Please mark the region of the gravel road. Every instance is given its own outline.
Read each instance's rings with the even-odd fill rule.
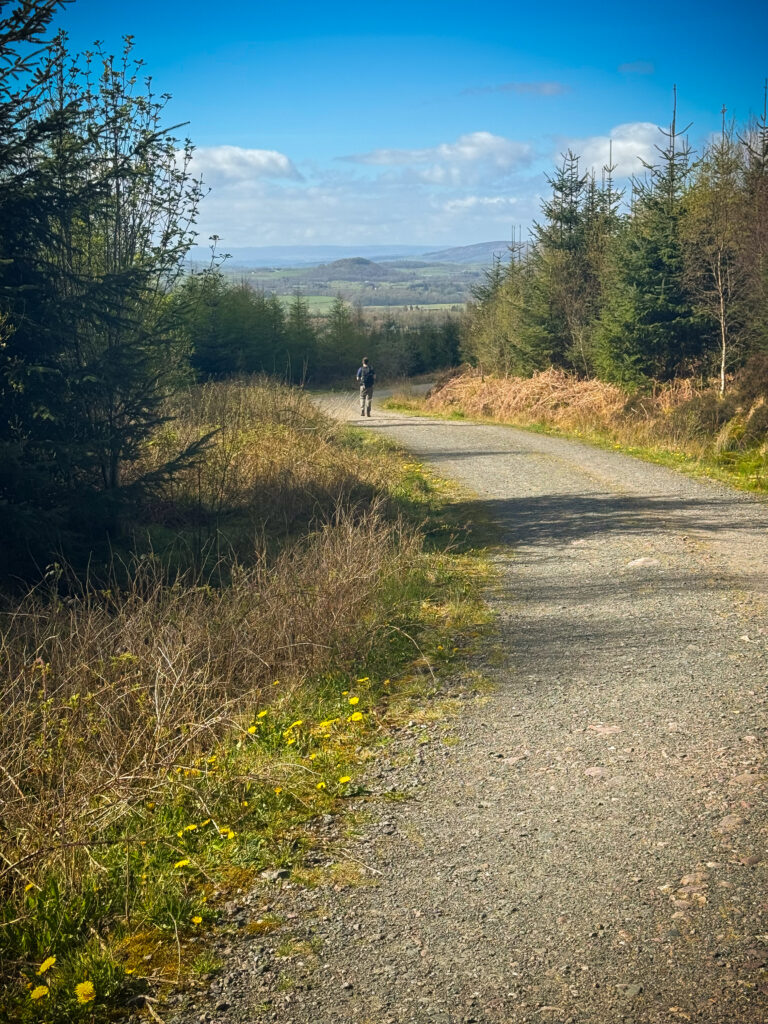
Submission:
[[[380,803],[379,819],[362,827],[348,854],[362,884],[302,890],[280,882],[260,889],[228,908],[231,934],[218,940],[228,964],[206,997],[179,1005],[179,1021],[384,1024],[487,1024],[546,1021],[602,1024],[693,1020],[710,1024],[763,1024],[768,1018],[768,853],[766,689],[768,506],[745,495],[588,445],[498,426],[432,420],[380,412],[376,404],[366,428],[396,439],[442,475],[457,480],[478,497],[465,505],[468,522],[482,509],[498,526],[504,545],[496,557],[499,580],[489,598],[498,614],[497,634],[473,664],[495,684],[490,699],[466,693],[462,713],[449,724],[458,743],[441,743],[443,725],[413,726],[396,742],[391,762],[373,765],[369,784],[372,791],[407,790],[411,800]],[[248,922],[269,910],[285,915],[294,948],[279,948],[281,934],[247,938]],[[355,419],[356,402],[325,402],[341,418]]]

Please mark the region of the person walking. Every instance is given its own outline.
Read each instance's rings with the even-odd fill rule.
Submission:
[[[363,357],[362,364],[358,370],[356,376],[357,381],[360,386],[360,390],[361,416],[371,416],[371,407],[375,374],[373,369],[370,364],[368,357]]]

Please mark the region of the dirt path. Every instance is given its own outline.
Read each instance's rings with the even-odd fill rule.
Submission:
[[[372,779],[372,789],[407,788],[413,799],[385,805],[383,820],[365,828],[352,855],[369,866],[374,884],[280,894],[271,905],[300,915],[292,923],[309,941],[284,961],[283,979],[277,984],[263,945],[234,944],[232,970],[216,987],[208,1010],[184,1020],[432,1024],[562,1021],[596,1024],[692,1020],[716,1024],[756,1024],[768,1020],[768,820],[765,801],[768,508],[747,496],[580,443],[491,426],[388,415],[376,408],[366,426],[406,445],[441,474],[459,481],[479,496],[465,508],[470,522],[482,504],[510,547],[497,558],[501,581],[491,598],[499,615],[498,641],[481,666],[497,688],[488,702],[469,699],[452,728],[459,742],[449,747],[428,731],[408,764]],[[353,402],[335,406],[338,415],[354,418]]]

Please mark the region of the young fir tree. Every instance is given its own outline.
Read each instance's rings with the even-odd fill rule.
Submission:
[[[551,364],[589,374],[592,363],[589,347],[589,328],[594,315],[592,300],[594,293],[588,250],[600,211],[600,199],[591,175],[580,173],[578,157],[569,150],[554,176],[549,179],[553,196],[542,205],[545,221],[535,224],[532,250],[528,261],[530,274],[523,334],[532,368],[542,369]]]
[[[635,197],[631,216],[613,249],[600,319],[596,329],[596,362],[604,378],[633,388],[650,379],[667,379],[699,369],[706,346],[706,327],[694,306],[685,279],[685,258],[682,232],[687,186],[692,170],[691,151],[677,127],[675,109],[665,145],[657,148],[661,157],[660,164],[647,166],[647,179],[634,181]]]
[[[288,307],[285,328],[288,360],[290,368],[289,377],[295,381],[303,381],[314,366],[316,360],[317,338],[308,303],[297,289]]]

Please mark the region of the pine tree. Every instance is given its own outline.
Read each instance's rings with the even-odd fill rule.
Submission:
[[[689,373],[700,367],[706,347],[706,328],[695,309],[685,281],[685,260],[681,230],[685,211],[686,189],[693,168],[690,150],[677,126],[675,106],[669,131],[665,132],[666,144],[657,148],[661,158],[659,165],[646,165],[647,179],[633,181],[635,193],[632,215],[613,249],[603,307],[596,330],[596,359],[601,373],[606,379],[635,387],[652,378],[669,379],[679,373]]]

